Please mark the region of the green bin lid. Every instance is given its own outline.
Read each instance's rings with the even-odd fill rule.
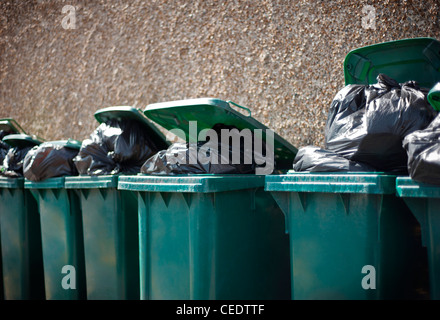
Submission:
[[[94,117],[100,124],[109,120],[115,120],[120,121],[126,119],[132,120],[136,120],[143,124],[150,137],[159,149],[160,150],[167,149],[170,144],[166,139],[166,138],[154,124],[146,117],[142,111],[136,108],[129,106],[114,106],[101,109],[95,112]]]
[[[92,176],[88,176],[85,175],[81,176],[69,176],[65,178],[65,189],[89,189],[110,188],[117,188],[118,182],[118,175],[112,175]]]
[[[42,142],[33,136],[25,134],[12,134],[5,136],[3,139],[3,141],[12,147],[21,147],[19,148],[32,147],[41,144]]]
[[[381,43],[363,47],[350,51],[345,58],[344,63],[344,68],[345,84],[364,84],[366,85],[376,83],[376,79],[379,73],[386,74],[400,83],[412,80],[417,81],[421,87],[432,88],[436,83],[440,81],[440,42],[433,38],[412,38]]]
[[[206,129],[211,129],[214,125],[219,123],[236,126],[239,130],[248,129],[252,131],[256,129],[262,129],[263,139],[265,139],[265,130],[269,129],[252,117],[249,109],[242,107],[231,101],[224,101],[219,99],[209,98],[199,98],[197,99],[191,99],[157,103],[148,105],[144,111],[145,115],[153,121],[168,130],[177,128],[182,130],[186,136],[179,136],[186,141],[196,141],[200,131]],[[290,169],[298,149],[274,132],[274,155],[277,166],[277,169]],[[189,121],[197,121],[197,131],[190,137]],[[231,108],[231,104],[243,109],[250,114],[247,116]]]
[[[26,134],[26,132],[24,130],[14,119],[10,118],[3,118],[5,119],[0,119],[0,130],[8,132],[12,134],[22,133]]]

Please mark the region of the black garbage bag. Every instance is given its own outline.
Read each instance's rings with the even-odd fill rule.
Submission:
[[[124,120],[118,121],[113,119],[100,124],[94,132],[90,135],[89,139],[85,139],[82,143],[79,153],[73,160],[76,167],[80,175],[99,175],[125,173],[139,173],[141,167],[145,161],[156,153],[158,149],[153,141],[149,138],[148,133],[144,129],[143,124],[135,120]]]
[[[403,142],[403,146],[408,153],[408,171],[411,178],[416,181],[426,183],[440,185],[440,114],[433,121],[426,129],[416,131],[406,136]]]
[[[3,163],[0,169],[0,175],[13,178],[19,177],[23,177],[23,164],[25,156],[32,147],[13,147],[9,148],[7,153],[3,161]]]
[[[73,162],[73,158],[77,155],[79,150],[48,142],[46,142],[32,148],[26,155],[23,162],[23,174],[25,178],[31,181],[42,181],[52,177],[71,176],[79,174]]]
[[[222,143],[222,129],[226,129],[230,130],[232,136],[235,133],[239,134],[239,130],[236,127],[222,124],[217,124],[211,129],[216,132],[218,139],[216,140],[209,138],[205,141],[194,143],[180,142],[170,145],[168,149],[160,151],[155,155],[147,160],[141,168],[141,173],[145,174],[162,175],[189,174],[250,174],[255,173],[258,166],[256,159],[261,156],[254,148],[256,142],[254,134],[252,137],[252,151],[246,149],[244,141],[240,143],[239,150],[233,147],[233,143]],[[265,144],[260,141],[262,147],[260,153],[265,153],[266,149]],[[239,157],[239,161],[233,161],[234,154]]]
[[[300,172],[346,172],[350,171],[365,172],[370,172],[377,171],[372,167],[363,163],[353,161],[345,158],[336,153],[313,146],[305,146],[307,147],[300,148],[294,160],[293,167],[293,171]]]
[[[372,85],[348,85],[338,92],[331,105],[325,128],[325,142],[324,149],[337,153],[347,159],[368,164],[380,171],[407,173],[407,154],[402,145],[403,138],[413,132],[427,127],[437,114],[427,101],[428,89],[419,87],[415,81],[410,81],[400,84],[393,79],[383,74],[378,74],[377,83]]]

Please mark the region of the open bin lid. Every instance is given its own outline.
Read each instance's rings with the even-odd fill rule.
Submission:
[[[224,101],[219,99],[209,98],[199,98],[197,99],[191,99],[157,103],[148,105],[144,111],[145,115],[150,119],[168,130],[177,128],[183,131],[186,136],[179,136],[186,141],[196,141],[200,131],[206,129],[210,129],[216,124],[221,123],[227,125],[235,125],[239,130],[248,129],[253,130],[258,129],[262,129],[263,138],[265,141],[265,131],[267,127],[252,117],[249,109],[240,106],[231,101]],[[274,132],[274,155],[277,169],[283,170],[292,168],[292,164],[298,149]],[[190,136],[189,121],[197,121],[197,129],[196,136]],[[231,104],[236,106],[245,110],[249,115],[247,116],[235,110],[230,106]]]
[[[149,136],[156,145],[159,150],[167,149],[170,144],[166,139],[166,138],[154,124],[146,117],[142,111],[136,108],[129,106],[114,106],[101,109],[95,112],[94,117],[100,124],[109,120],[115,120],[120,121],[126,119],[139,121],[140,123],[144,125],[146,131],[148,132]]]
[[[363,47],[350,51],[345,58],[344,63],[344,70],[345,84],[364,84],[366,85],[376,83],[376,78],[380,72],[385,74],[401,83],[411,80],[417,81],[421,87],[432,88],[436,83],[440,81],[440,42],[433,38],[413,38],[386,42]]]
[[[5,136],[3,139],[3,141],[12,147],[17,147],[21,148],[30,147],[41,144],[42,142],[33,136],[25,134],[12,134]]]
[[[8,132],[11,134],[16,134],[21,133],[26,134],[26,132],[24,130],[14,119],[10,118],[3,118],[5,119],[0,119],[0,131],[3,131]]]

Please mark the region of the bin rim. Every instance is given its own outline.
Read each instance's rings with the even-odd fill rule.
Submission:
[[[2,189],[6,188],[11,189],[23,188],[24,186],[24,178],[22,177],[17,177],[11,178],[13,177],[8,177],[0,176],[0,188]]]
[[[116,174],[114,175],[92,175],[94,176],[86,175],[70,176],[66,176],[65,179],[64,185],[66,189],[86,189],[109,188],[117,188],[118,182],[118,178],[120,174]]]
[[[420,182],[414,180],[408,176],[406,177],[398,177],[396,180],[396,189],[398,197],[415,198],[440,198],[440,185],[437,185]]]
[[[53,177],[40,181],[31,181],[27,179],[24,179],[24,187],[27,189],[60,189],[64,188],[65,177],[63,176],[61,177]]]

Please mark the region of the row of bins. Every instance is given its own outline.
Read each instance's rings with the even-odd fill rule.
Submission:
[[[376,174],[286,174],[277,176],[212,176],[162,177],[140,176],[62,177],[40,182],[0,179],[1,240],[3,288],[4,299],[184,299],[198,300],[213,299],[402,299],[439,298],[438,243],[438,224],[435,217],[440,194],[437,187],[418,184],[407,178]],[[422,270],[419,265],[426,258],[430,285],[420,288]],[[366,288],[362,281],[368,274],[362,270],[368,265],[370,286]],[[425,257],[416,231],[421,227],[421,240],[428,253]],[[421,296],[420,289],[429,290],[429,296]]]
[[[421,290],[429,290],[429,298],[438,299],[438,277],[435,263],[439,255],[436,247],[435,198],[440,196],[436,187],[423,187],[411,180],[384,173],[302,173],[289,172],[282,174],[261,175],[247,174],[218,174],[159,176],[139,174],[128,175],[80,176],[55,177],[37,183],[21,178],[0,177],[0,227],[4,299],[192,299],[196,300],[219,299],[412,299],[427,297]],[[184,115],[187,121],[197,117],[199,107],[213,110],[219,115],[233,117],[241,127],[250,122],[249,127],[256,128],[257,121],[234,110],[219,100],[204,99],[190,102],[179,101],[149,109],[156,114],[171,112],[175,115]],[[282,160],[294,155],[295,149],[282,138],[275,136],[275,158]],[[115,107],[98,112],[100,116],[121,118],[128,114],[139,116],[139,109]],[[429,263],[429,285],[423,287],[424,259]],[[73,148],[79,148],[79,144],[69,140],[57,142]],[[423,245],[429,249],[426,258]],[[205,127],[212,125],[206,118]]]
[[[321,299],[440,299],[440,232],[436,215],[440,196],[439,187],[417,183],[409,178],[385,173],[302,173],[288,172],[298,149],[274,133],[273,146],[276,169],[271,175],[216,174],[164,176],[146,175],[66,176],[36,182],[0,177],[0,229],[3,299],[168,299],[198,300],[219,299],[286,300]],[[234,109],[235,103],[214,99],[194,99],[149,105],[144,111],[128,107],[108,108],[95,113],[96,120],[131,118],[141,121],[160,144],[165,145],[164,137],[152,130],[151,120],[165,129],[171,130],[186,141],[196,141],[201,131],[220,123],[264,133],[268,128],[253,118],[247,108]],[[346,83],[371,83],[381,71],[401,82],[412,79],[428,86],[440,81],[437,63],[439,42],[428,37],[387,43],[351,52],[344,61]],[[198,122],[195,131],[190,129],[192,120]]]

